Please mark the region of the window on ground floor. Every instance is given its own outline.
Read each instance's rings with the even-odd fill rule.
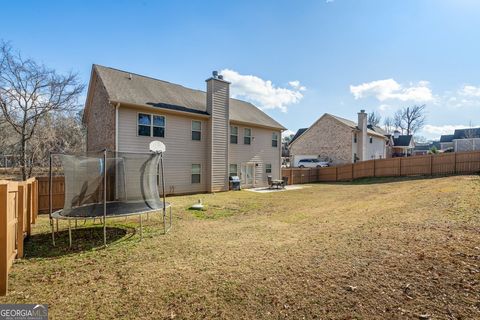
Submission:
[[[272,165],[270,164],[266,164],[265,167],[266,168],[265,171],[267,174],[271,174],[272,172]]]
[[[238,176],[238,168],[237,164],[230,164],[229,167],[229,177],[236,176]]]
[[[201,181],[201,165],[199,164],[192,164],[191,175],[191,182],[192,184],[196,183],[200,183]]]

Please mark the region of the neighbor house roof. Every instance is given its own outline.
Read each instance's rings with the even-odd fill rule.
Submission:
[[[393,138],[394,145],[392,146],[395,147],[408,147],[411,145],[413,136],[411,135],[399,135],[399,137],[397,138]]]
[[[480,138],[480,128],[467,128],[465,129],[457,129],[454,131],[454,135],[453,139],[461,139],[476,138]]]
[[[448,142],[452,142],[452,141],[454,137],[454,135],[441,135],[440,140],[440,142],[444,143]]]
[[[102,81],[109,96],[110,101],[172,110],[207,115],[206,106],[206,92],[199,90],[192,89],[176,84],[108,67],[98,65],[94,65],[94,69]],[[230,98],[230,120],[256,125],[280,129],[285,130],[283,126],[252,104],[248,102],[236,99]]]
[[[292,138],[289,143],[290,144],[294,141],[305,132],[308,128],[302,128],[298,130]]]
[[[355,129],[359,130],[357,123],[353,121],[337,116],[327,113],[325,114],[328,115],[334,118],[347,126],[353,128],[351,129]],[[367,132],[368,134],[380,137],[385,138],[386,135],[376,131],[382,130],[378,127],[375,127],[375,131],[371,126],[367,128]]]

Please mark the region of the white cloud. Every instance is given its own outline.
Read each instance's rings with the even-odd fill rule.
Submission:
[[[304,91],[307,89],[303,86],[301,86],[299,81],[297,80],[292,81],[288,82],[291,87],[298,90],[303,91]]]
[[[385,104],[381,104],[378,109],[382,112],[385,112],[390,110],[394,108],[390,105]]]
[[[471,126],[461,125],[444,125],[440,126],[430,125],[426,125],[422,128],[422,132],[426,133],[430,135],[434,135],[437,136],[447,134],[453,134],[456,128],[457,129],[463,129],[468,128]]]
[[[297,80],[289,82],[290,88],[285,88],[274,86],[270,80],[264,80],[256,76],[250,75],[243,75],[233,70],[225,69],[219,72],[224,76],[224,79],[232,83],[230,88],[232,97],[245,99],[257,105],[262,109],[279,109],[283,112],[286,112],[288,106],[299,102],[303,97],[302,91],[307,89]]]
[[[470,97],[480,97],[480,87],[476,87],[471,85],[466,85],[461,89],[459,90],[459,94],[463,96]]]
[[[293,135],[296,133],[291,130],[288,129],[282,132],[282,138],[285,137],[292,135]]]
[[[355,99],[359,99],[371,96],[375,96],[379,101],[394,100],[423,102],[435,100],[431,90],[428,81],[420,81],[415,84],[412,83],[408,86],[403,86],[393,79],[386,79],[384,80],[379,80],[361,84],[356,86],[350,85],[350,92],[354,95]]]

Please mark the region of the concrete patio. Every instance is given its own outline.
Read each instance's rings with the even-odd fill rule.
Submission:
[[[244,190],[253,192],[266,193],[275,192],[279,192],[293,190],[298,190],[306,188],[310,187],[309,186],[299,185],[288,185],[283,188],[278,188],[278,189],[274,187],[273,188],[265,187],[261,187],[245,189]]]

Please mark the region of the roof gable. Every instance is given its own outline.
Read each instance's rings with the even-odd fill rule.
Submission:
[[[480,128],[468,128],[464,129],[456,129],[454,132],[453,139],[461,139],[476,138],[480,138]]]
[[[206,92],[199,90],[191,89],[180,85],[157,79],[99,65],[94,65],[93,68],[101,79],[105,87],[111,101],[178,111],[188,112],[198,114],[207,114],[206,101]],[[281,129],[285,129],[283,126],[252,104],[248,102],[231,98],[230,101],[230,120],[256,125]]]
[[[306,131],[309,129],[307,128],[300,128],[302,129],[298,129],[297,131],[290,141],[289,144],[293,143],[293,141],[294,141],[299,137]]]
[[[407,147],[412,146],[413,140],[413,136],[411,135],[401,135],[397,138],[393,138],[394,145],[392,146],[397,147]]]
[[[452,141],[454,137],[454,135],[441,135],[440,140],[440,142],[444,142],[442,143],[448,142],[452,142]]]

